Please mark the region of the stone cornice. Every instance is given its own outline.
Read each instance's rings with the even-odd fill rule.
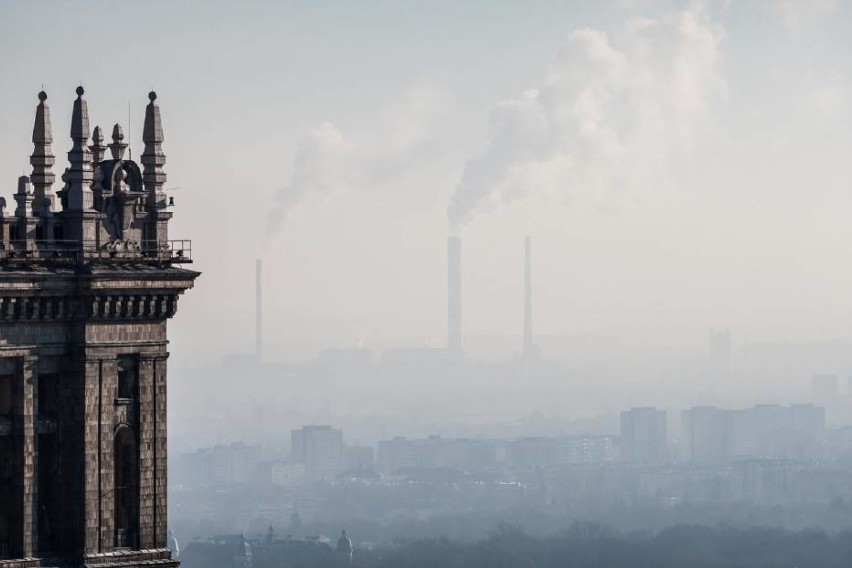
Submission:
[[[149,293],[123,293],[110,290],[105,293],[72,296],[22,295],[7,295],[0,291],[0,322],[31,322],[112,321],[125,322],[145,320],[164,320],[174,316],[177,309],[178,290],[154,290]]]

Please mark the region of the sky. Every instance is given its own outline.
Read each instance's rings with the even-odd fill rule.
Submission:
[[[573,336],[665,349],[704,346],[709,328],[728,328],[758,341],[852,340],[852,268],[849,259],[852,131],[852,20],[849,6],[837,0],[647,1],[365,1],[354,2],[2,2],[0,18],[0,194],[11,197],[17,176],[27,173],[36,96],[42,85],[49,95],[58,175],[64,166],[74,88],[84,84],[92,126],[120,122],[137,156],[147,92],[155,88],[163,117],[168,183],[176,202],[170,237],[193,239],[194,268],[204,272],[170,324],[173,359],[186,366],[253,349],[254,259],[264,258],[266,354],[271,361],[311,359],[324,347],[443,346],[446,332],[446,236],[462,237],[464,333],[472,355],[500,357],[487,345],[521,346],[523,237],[533,237],[535,330],[553,351]]]

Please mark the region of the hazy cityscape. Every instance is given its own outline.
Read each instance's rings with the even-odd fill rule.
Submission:
[[[0,568],[683,568],[841,568],[852,562],[852,314],[849,212],[852,208],[852,4],[834,0],[558,0],[84,1],[67,3],[8,0],[0,9],[0,168]]]
[[[545,390],[559,391],[552,382],[565,370],[547,362],[537,348],[529,360],[522,353],[503,363],[485,364],[455,358],[445,349],[395,350],[376,357],[367,349],[324,350],[316,361],[299,365],[266,365],[247,357],[226,362],[219,371],[244,375],[280,374],[289,378],[289,388],[305,389],[301,401],[317,396],[315,408],[274,410],[256,405],[251,412],[282,425],[274,433],[252,434],[173,455],[170,465],[172,526],[180,538],[187,563],[224,535],[239,535],[261,551],[275,542],[305,542],[331,537],[344,526],[363,548],[390,546],[397,542],[445,536],[471,541],[488,537],[501,522],[518,525],[528,534],[543,536],[587,522],[627,533],[694,525],[852,531],[852,380],[835,372],[800,376],[797,387],[764,401],[720,392],[712,401],[738,400],[741,404],[674,407],[677,397],[659,395],[667,407],[640,406],[587,413],[534,411],[501,421],[500,412],[488,417],[483,403],[460,393],[458,402],[483,418],[475,424],[413,422],[402,417],[377,414],[383,398],[394,397],[394,377],[419,376],[452,389],[445,375],[468,381],[521,381]],[[708,382],[731,384],[742,371],[743,359],[728,330],[712,330],[692,388],[699,394]],[[350,406],[335,411],[333,392],[355,376],[361,385],[374,385]],[[764,363],[764,353],[780,353],[782,346],[753,346],[752,373]],[[830,353],[835,346],[797,346],[803,352]],[[487,404],[497,406],[501,397],[490,397]]]

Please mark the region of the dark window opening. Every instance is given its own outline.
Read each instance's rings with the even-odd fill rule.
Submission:
[[[19,542],[20,530],[20,524],[16,509],[16,501],[12,481],[12,469],[14,446],[11,436],[0,436],[0,559],[14,557],[17,552],[15,545]]]
[[[39,375],[38,382],[38,388],[37,392],[38,398],[38,410],[39,414],[43,414],[56,411],[58,402],[58,379],[56,375],[52,374]]]
[[[11,415],[12,411],[12,381],[13,377],[9,375],[0,375],[0,415]]]
[[[138,530],[138,462],[137,447],[134,434],[127,425],[120,427],[116,433],[114,447],[114,463],[115,467],[114,478],[114,512],[115,548],[136,548],[136,542]]]
[[[137,395],[138,374],[136,360],[133,358],[124,358],[118,361],[118,393],[117,395],[119,399],[135,399]]]
[[[58,438],[54,435],[56,418],[59,402],[59,376],[52,374],[46,374],[38,376],[37,389],[37,402],[39,433],[37,440],[38,448],[38,518],[38,549],[44,556],[55,549],[57,528],[57,506],[59,502],[59,489],[57,485],[60,479]]]

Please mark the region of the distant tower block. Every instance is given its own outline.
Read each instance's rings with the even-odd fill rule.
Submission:
[[[70,567],[175,568],[178,564],[167,547],[166,384],[168,352],[167,321],[175,315],[179,296],[192,287],[199,273],[180,267],[191,260],[191,242],[167,240],[167,224],[172,215],[155,196],[160,194],[163,174],[162,126],[154,92],[146,109],[145,147],[151,149],[145,169],[124,157],[121,127],[114,130],[112,159],[106,159],[103,132],[97,127],[89,140],[89,114],[82,86],[73,103],[70,152],[61,190],[53,194],[53,140],[46,93],[40,92],[33,135],[32,176],[19,179],[15,214],[0,213],[0,567],[29,568],[52,566]]]
[[[448,272],[448,331],[447,346],[449,351],[456,355],[461,355],[463,351],[462,338],[462,315],[461,292],[461,244],[458,236],[449,236],[447,244]]]

